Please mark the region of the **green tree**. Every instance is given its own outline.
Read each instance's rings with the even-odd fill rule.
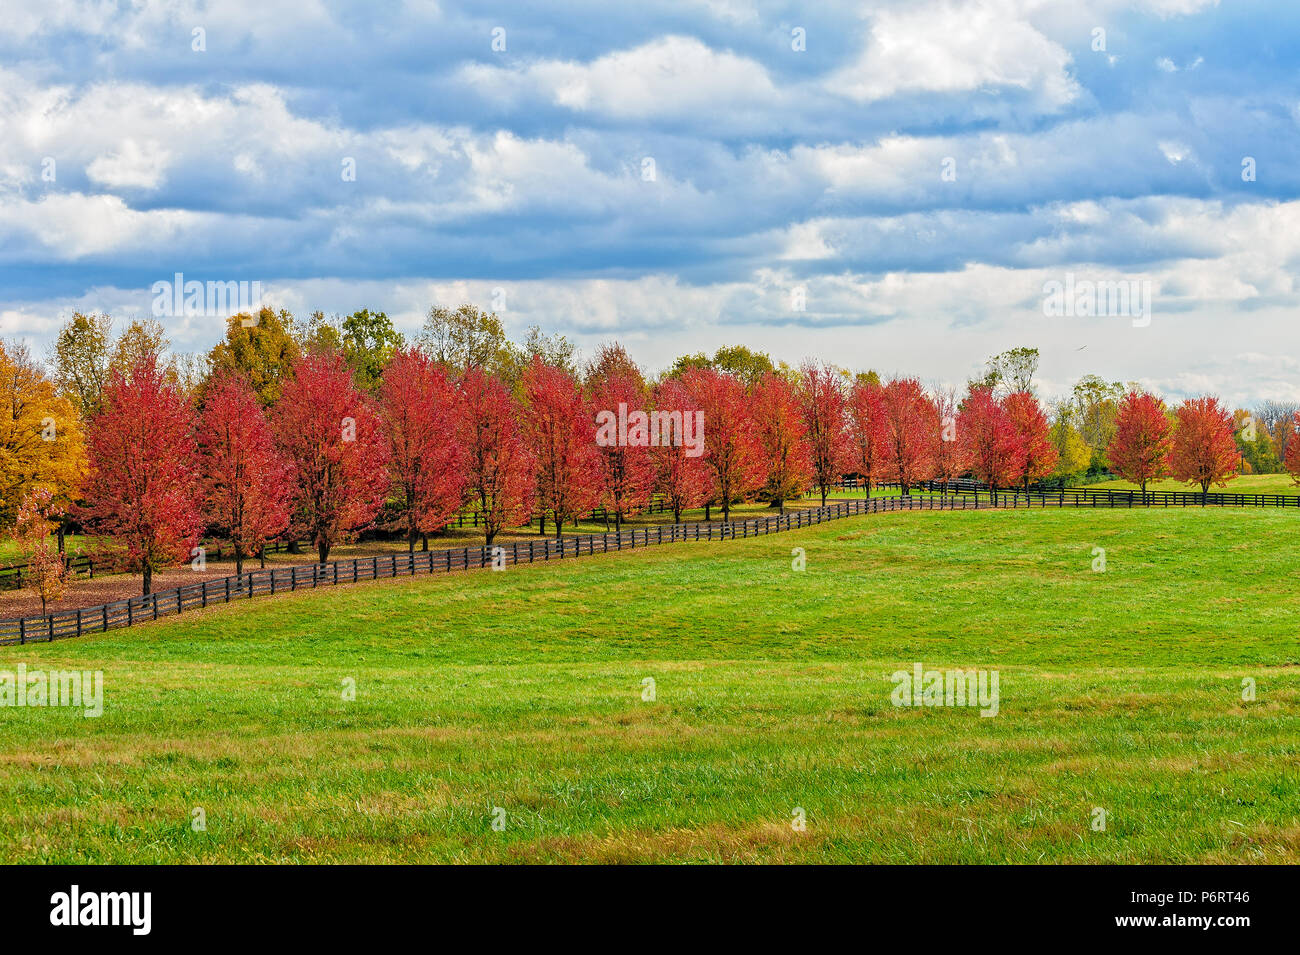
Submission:
[[[1114,434],[1119,404],[1126,392],[1125,386],[1118,382],[1108,383],[1096,375],[1086,375],[1075,384],[1072,392],[1076,425],[1081,436],[1090,449],[1091,459],[1089,470],[1100,471],[1107,469],[1105,453]]]
[[[987,360],[983,376],[968,383],[969,387],[987,387],[1000,396],[1019,391],[1033,392],[1033,379],[1038,367],[1040,357],[1038,349],[1023,346],[1010,349],[993,356]]]
[[[108,370],[118,372],[126,378],[136,366],[149,359],[160,359],[170,347],[170,342],[162,325],[153,318],[132,321],[119,337],[113,347]],[[164,373],[173,384],[177,378],[174,366],[168,361],[163,361]]]
[[[215,375],[226,372],[236,372],[249,383],[263,405],[270,405],[279,399],[283,383],[300,354],[300,347],[293,334],[295,320],[287,310],[276,311],[264,306],[255,316],[247,314],[235,315],[228,318],[226,338],[217,344],[208,354],[209,373]]]
[[[508,341],[501,320],[493,313],[483,312],[471,304],[465,304],[453,311],[444,307],[431,308],[416,343],[423,352],[455,373],[462,373],[471,368],[477,368],[489,373],[508,377],[512,367],[514,346]]]
[[[102,390],[108,378],[111,348],[112,320],[108,314],[84,314],[77,311],[58,332],[53,346],[51,360],[54,370],[54,382],[59,392],[69,398],[82,416],[88,418],[100,410]]]
[[[358,387],[370,393],[374,393],[382,379],[383,370],[394,352],[403,348],[405,344],[402,334],[396,330],[387,315],[383,311],[372,312],[363,308],[344,319],[341,326],[341,339],[342,351],[354,374]]]

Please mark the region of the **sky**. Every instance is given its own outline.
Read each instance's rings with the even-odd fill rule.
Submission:
[[[516,337],[532,325],[569,337],[587,354],[615,339],[652,371],[679,355],[741,342],[795,365],[806,358],[959,386],[994,353],[1020,345],[1040,348],[1039,392],[1062,395],[1083,374],[1140,383],[1174,398],[1214,392],[1233,405],[1300,398],[1300,3],[1241,0],[926,0],[808,4],[699,0],[547,3],[359,2],[0,2],[0,336],[28,342],[39,356],[73,310],[109,311],[119,322],[153,315],[157,281],[261,282],[263,302],[301,315],[381,309],[412,335],[432,305],[494,308]],[[206,350],[225,333],[222,314],[162,316],[176,351]],[[1128,310],[1059,306],[1061,288],[1083,297],[1091,282],[1133,290]]]

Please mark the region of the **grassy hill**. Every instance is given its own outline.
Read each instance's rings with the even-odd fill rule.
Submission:
[[[1294,512],[1189,510],[885,513],[747,541],[683,545],[453,577],[417,578],[261,600],[80,641],[0,649],[0,667],[102,669],[106,712],[97,720],[70,709],[0,708],[0,850],[7,861],[853,861],[1300,862],[1300,541]],[[998,670],[1001,711],[987,719],[971,708],[901,708],[891,705],[891,672],[929,667]],[[1093,547],[1106,548],[1106,573],[1093,572]],[[1242,702],[1242,678],[1256,680],[1257,700]],[[791,569],[793,547],[806,549],[807,570]],[[1106,831],[1089,828],[1095,808],[1107,811]],[[642,700],[646,678],[655,680],[655,701]],[[192,829],[195,808],[206,816],[206,832]],[[804,810],[806,830],[791,827],[796,808]]]

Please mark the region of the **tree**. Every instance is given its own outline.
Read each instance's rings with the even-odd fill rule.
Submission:
[[[445,527],[464,503],[464,461],[458,433],[459,397],[444,369],[414,347],[393,352],[382,375],[378,398],[378,409],[388,447],[389,471],[399,507],[404,520],[409,552],[413,553],[416,537],[427,534]]]
[[[650,452],[649,418],[644,408],[646,395],[643,376],[619,345],[603,346],[588,373],[588,386],[591,396],[591,411],[597,415],[596,423],[605,425],[596,429],[598,479],[604,506],[614,512],[616,528],[620,528],[624,519],[648,507],[653,489],[655,474]],[[619,420],[626,422],[623,435],[619,434]]]
[[[50,543],[50,534],[55,522],[51,519],[63,513],[54,503],[53,495],[48,487],[36,487],[28,491],[19,509],[13,535],[26,564],[23,574],[23,584],[40,599],[42,616],[46,615],[48,603],[59,600],[66,590],[71,576],[70,567],[63,554]]]
[[[1296,411],[1291,419],[1290,438],[1285,446],[1283,460],[1286,469],[1296,483],[1300,486],[1300,411]]]
[[[687,370],[708,368],[733,375],[747,385],[753,386],[765,375],[776,370],[770,356],[765,353],[755,352],[743,345],[719,347],[712,358],[703,352],[677,357],[667,377],[681,377]]]
[[[341,327],[341,341],[344,357],[353,371],[358,386],[366,393],[373,393],[377,390],[385,367],[393,354],[404,347],[403,335],[397,332],[388,316],[383,311],[371,312],[367,309],[362,309],[345,318]]]
[[[859,376],[851,388],[847,403],[847,469],[856,473],[862,481],[868,498],[873,482],[878,482],[884,469],[887,450],[881,388],[878,382]]]
[[[17,517],[18,508],[34,487],[41,486],[50,489],[52,513],[65,514],[75,499],[85,471],[86,457],[82,425],[71,401],[58,393],[22,345],[11,344],[0,346],[0,526],[12,526]],[[62,553],[63,524],[60,520],[59,549]]]
[[[800,370],[798,394],[814,480],[820,492],[822,505],[825,506],[829,490],[842,475],[846,452],[845,435],[845,397],[842,377],[831,365],[807,363]]]
[[[1138,484],[1144,496],[1149,481],[1157,480],[1169,473],[1172,444],[1169,420],[1164,401],[1146,392],[1130,391],[1119,405],[1114,435],[1107,449],[1107,459],[1112,470],[1130,482]]]
[[[593,417],[577,382],[565,371],[544,364],[536,357],[524,372],[523,381],[527,412],[523,434],[534,466],[535,487],[544,533],[546,513],[550,513],[558,540],[566,521],[576,521],[578,515],[594,507],[601,493],[603,448],[597,449]]]
[[[1069,401],[1058,401],[1055,405],[1050,437],[1058,456],[1057,465],[1053,476],[1065,482],[1087,470],[1091,460],[1091,450],[1080,435],[1072,420],[1074,415],[1073,406]]]
[[[291,466],[293,522],[316,546],[321,564],[327,561],[331,547],[372,522],[382,506],[390,486],[386,445],[380,420],[371,402],[356,389],[349,368],[340,354],[317,353],[303,356],[295,366],[273,411],[273,428],[279,448]]]
[[[883,480],[899,482],[904,495],[910,494],[911,487],[932,477],[935,472],[933,435],[938,428],[937,412],[918,381],[913,378],[895,378],[883,387],[881,394],[881,416],[884,450],[882,476]]]
[[[1101,470],[1105,465],[1105,451],[1113,437],[1119,402],[1125,393],[1125,387],[1118,382],[1108,383],[1095,375],[1087,375],[1078,381],[1073,388],[1073,397],[1076,408],[1078,431],[1090,449],[1090,470]]]
[[[958,432],[975,478],[989,486],[991,503],[997,504],[997,489],[1012,484],[1020,478],[1024,469],[1024,450],[1021,436],[1003,407],[990,388],[977,386],[971,389],[963,405],[958,424]]]
[[[83,491],[85,503],[80,513],[89,524],[125,545],[131,564],[142,572],[144,596],[150,594],[153,571],[190,556],[201,526],[194,410],[175,384],[168,380],[156,354],[140,354],[126,374],[114,368],[104,390],[101,411],[91,419],[88,430],[89,466]]]
[[[108,314],[85,314],[76,311],[72,317],[58,332],[52,351],[55,383],[60,393],[70,398],[78,411],[84,418],[92,416],[99,411],[102,392],[108,379],[112,328],[112,320]]]
[[[969,462],[964,444],[960,441],[957,432],[957,425],[959,418],[959,407],[955,392],[950,389],[936,391],[934,400],[937,427],[932,436],[934,450],[933,454],[935,479],[942,482],[943,492],[947,492],[949,484],[969,470]]]
[[[782,376],[768,371],[753,387],[751,412],[766,473],[766,483],[762,491],[772,505],[777,506],[783,515],[785,501],[800,495],[814,476],[813,449],[805,423],[805,409],[790,382]]]
[[[213,377],[209,383],[198,425],[205,516],[233,546],[236,574],[242,574],[245,557],[260,553],[265,544],[288,529],[291,467],[276,447],[274,435],[255,391],[245,379],[233,371],[224,371]]]
[[[498,533],[505,527],[525,523],[529,520],[534,497],[533,464],[522,440],[518,410],[508,390],[496,379],[478,367],[470,367],[459,380],[462,411],[460,418],[460,443],[465,448],[466,486],[478,508],[484,529],[487,546],[491,546]]]
[[[175,380],[174,370],[170,362],[164,362],[163,357],[171,345],[162,325],[153,318],[140,321],[132,321],[118,338],[113,347],[109,363],[110,372],[114,370],[127,377],[140,363],[154,360],[169,379]]]
[[[982,378],[972,383],[975,387],[987,387],[994,392],[995,397],[1004,396],[1018,391],[1032,392],[1033,388],[1032,382],[1039,363],[1039,352],[1037,348],[1017,347],[1000,353],[988,359],[985,372]]]
[[[729,520],[731,505],[759,488],[764,480],[761,449],[755,438],[747,393],[742,383],[733,375],[710,369],[690,369],[681,377],[693,401],[702,410],[704,425],[704,446],[703,459],[711,477],[711,499],[722,508],[724,520]]]
[[[1177,480],[1201,485],[1204,506],[1210,483],[1222,488],[1233,477],[1239,459],[1234,439],[1232,417],[1215,398],[1209,396],[1184,400],[1175,411],[1176,424],[1173,436],[1169,470]]]
[[[1021,451],[1021,478],[1026,493],[1031,482],[1038,481],[1052,473],[1059,457],[1051,441],[1047,418],[1033,394],[1027,391],[1013,391],[1003,400],[1003,409],[1017,435]]]
[[[247,380],[261,403],[267,407],[279,399],[283,385],[300,355],[300,346],[293,336],[294,324],[292,316],[285,309],[278,312],[264,306],[256,315],[240,314],[228,317],[225,339],[213,347],[208,355],[210,374],[214,378],[229,373],[238,373]]]
[[[418,347],[435,360],[457,374],[475,368],[498,375],[509,370],[511,363],[511,345],[506,336],[501,321],[495,314],[483,312],[471,304],[465,304],[453,311],[444,307],[431,307],[417,342]]]
[[[681,521],[683,511],[700,505],[706,500],[710,487],[710,474],[701,454],[693,454],[682,434],[682,441],[661,441],[651,447],[651,454],[656,467],[656,487],[673,512],[675,522]],[[685,426],[697,420],[695,416],[700,410],[686,386],[677,378],[667,378],[656,387],[654,395],[654,407],[662,415],[677,415]]]

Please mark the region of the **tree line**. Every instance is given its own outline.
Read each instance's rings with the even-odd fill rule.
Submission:
[[[490,546],[503,530],[536,522],[557,535],[599,506],[620,526],[660,498],[678,521],[688,508],[720,509],[725,520],[740,502],[760,501],[777,508],[815,488],[823,502],[844,477],[865,488],[897,482],[906,494],[919,483],[973,477],[996,491],[1104,467],[1142,486],[1167,475],[1202,487],[1221,486],[1243,466],[1243,446],[1283,431],[1282,418],[1245,425],[1210,395],[1172,406],[1135,386],[1122,390],[1090,376],[1076,386],[1073,399],[1046,410],[1033,391],[1038,352],[1024,347],[997,355],[963,390],[925,386],[918,378],[849,372],[826,363],[785,364],[740,345],[682,357],[659,376],[649,377],[618,343],[603,344],[582,368],[570,342],[532,328],[521,345],[509,341],[497,316],[467,306],[432,309],[420,334],[408,342],[381,311],[301,321],[273,309],[228,318],[225,337],[205,356],[169,356],[165,332],[154,322],[133,322],[115,338],[108,316],[77,314],[58,332],[46,371],[20,347],[0,347],[0,384],[11,406],[0,435],[0,515],[29,558],[28,582],[44,602],[61,596],[68,578],[61,531],[71,523],[118,541],[149,594],[154,571],[192,558],[201,535],[229,543],[238,573],[274,539],[309,539],[323,563],[337,544],[379,524],[402,532],[410,550],[472,508]],[[1292,473],[1300,476],[1300,442],[1286,441],[1277,456]],[[678,426],[677,439],[646,424],[649,412]],[[702,421],[698,444],[682,439],[681,425]],[[1285,421],[1288,435],[1300,419],[1293,408]],[[601,429],[618,413],[617,437]]]

